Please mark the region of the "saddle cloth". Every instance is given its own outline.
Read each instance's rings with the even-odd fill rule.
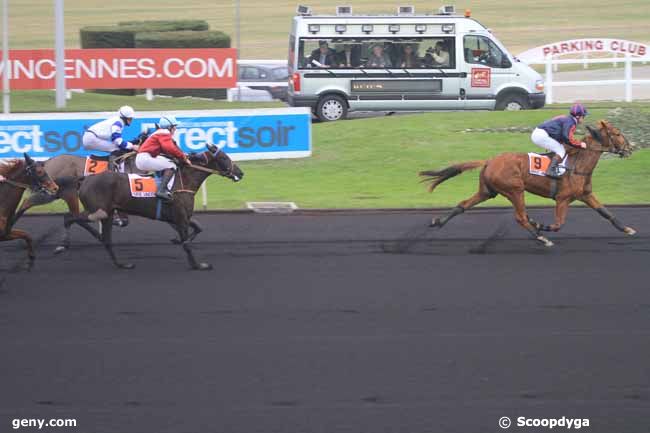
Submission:
[[[102,173],[103,172],[108,171],[108,156],[101,156],[91,155],[86,158],[84,169],[84,176],[88,176]]]
[[[546,176],[546,172],[550,164],[553,153],[545,154],[539,154],[530,152],[528,153],[529,167],[529,173],[533,175],[542,176]],[[566,155],[559,167],[559,174],[562,175],[565,173],[566,169],[564,165],[566,161],[567,157]]]
[[[135,198],[149,198],[154,197],[161,179],[158,175],[154,176],[142,176],[135,174],[128,174],[131,196]],[[175,174],[168,183],[167,187],[171,192],[175,179]]]

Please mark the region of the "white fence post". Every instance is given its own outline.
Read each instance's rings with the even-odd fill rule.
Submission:
[[[201,188],[202,192],[202,206],[204,211],[207,210],[208,199],[207,192],[207,181],[204,181]]]
[[[626,55],[625,62],[625,102],[632,102],[632,63],[629,55]]]
[[[545,74],[546,82],[545,81],[546,99],[546,104],[553,104],[553,82],[552,84],[553,78],[552,64],[551,62],[552,56],[546,56]]]
[[[145,91],[146,100],[149,101],[153,101],[154,98],[153,89],[149,88],[148,87]]]

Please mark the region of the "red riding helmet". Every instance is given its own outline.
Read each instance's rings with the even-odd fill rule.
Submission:
[[[570,109],[570,114],[574,117],[584,117],[588,115],[588,112],[586,108],[580,103],[575,103]]]

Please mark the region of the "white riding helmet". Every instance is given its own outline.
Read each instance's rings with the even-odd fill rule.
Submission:
[[[120,107],[119,111],[118,109],[118,114],[121,118],[132,119],[135,117],[135,113],[134,109],[130,106],[124,106]]]
[[[165,115],[160,118],[160,119],[158,123],[159,128],[166,129],[170,129],[179,125],[180,124],[175,117],[176,116],[170,115]]]

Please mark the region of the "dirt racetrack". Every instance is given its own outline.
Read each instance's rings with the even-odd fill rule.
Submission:
[[[549,431],[515,426],[517,418],[589,418],[588,432],[648,432],[650,427],[650,208],[612,208],[622,221],[638,230],[636,238],[623,236],[590,209],[572,208],[562,233],[551,235],[557,246],[549,250],[534,244],[514,222],[511,210],[480,210],[461,215],[438,233],[425,229],[431,215],[423,211],[298,213],[288,216],[239,213],[197,215],[206,230],[195,241],[196,254],[216,267],[210,272],[190,272],[180,247],[168,243],[173,231],[162,223],[134,219],[130,227],[116,231],[117,254],[138,266],[132,271],[116,271],[109,263],[103,248],[79,229],[74,230],[74,248],[60,257],[51,254],[62,221],[60,216],[30,216],[18,223],[39,239],[38,260],[32,272],[16,272],[24,253],[20,244],[0,244],[0,431],[11,431],[12,418],[77,418],[77,428],[48,430],[96,433],[267,432],[496,432],[502,415],[513,419],[512,431]],[[532,215],[548,224],[553,210],[531,210]]]

